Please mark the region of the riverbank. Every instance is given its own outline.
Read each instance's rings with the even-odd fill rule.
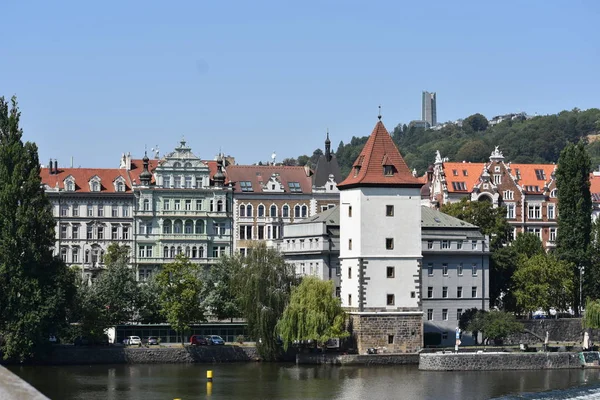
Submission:
[[[256,347],[230,345],[220,346],[150,347],[130,347],[118,346],[96,347],[82,347],[65,345],[63,346],[53,346],[52,351],[36,360],[35,364],[50,365],[80,365],[103,364],[162,364],[185,363],[219,363],[259,361],[259,356]]]
[[[310,353],[306,354],[296,354],[296,364],[301,365],[419,365],[419,353],[393,354],[371,354],[367,355],[351,354],[320,353]]]
[[[536,353],[438,353],[420,354],[419,359],[419,370],[428,371],[488,371],[521,370],[566,369],[582,369],[582,364],[580,360],[579,353],[565,352],[540,352]]]

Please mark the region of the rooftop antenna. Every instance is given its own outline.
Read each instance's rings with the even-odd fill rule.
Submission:
[[[380,121],[382,117],[381,112],[381,105],[379,105],[378,109],[379,107],[379,111],[378,118]]]
[[[276,154],[274,150],[271,156],[272,160],[272,165],[275,165]]]

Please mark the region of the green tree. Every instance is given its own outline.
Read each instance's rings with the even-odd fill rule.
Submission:
[[[309,161],[310,159],[311,158],[306,155],[302,155],[297,158],[297,165],[300,166],[305,166]]]
[[[485,131],[488,127],[488,121],[486,117],[479,113],[477,113],[468,117],[463,121],[463,125],[470,128],[476,132],[480,132]]]
[[[283,159],[281,164],[285,166],[296,166],[297,164],[297,160],[294,158],[287,158]]]
[[[458,324],[459,328],[463,331],[470,331],[477,345],[477,338],[478,334],[477,325],[470,325],[476,318],[479,312],[486,312],[480,310],[476,308],[470,308],[462,312]],[[470,330],[474,328],[476,330]]]
[[[583,291],[586,298],[600,299],[600,219],[596,219],[592,225],[591,233],[590,256],[590,264],[585,273],[583,285]]]
[[[475,140],[471,141],[467,141],[464,145],[463,144],[455,155],[456,161],[479,162],[485,162],[489,158],[490,152],[489,147],[481,140]]]
[[[469,325],[469,331],[479,331],[483,333],[484,338],[489,339],[493,339],[498,344],[505,338],[508,336],[522,331],[524,327],[515,318],[514,314],[502,311],[490,311],[488,312],[479,312]]]
[[[522,257],[513,278],[515,286],[515,296],[518,304],[524,311],[531,312],[541,308],[549,313],[550,307],[556,307],[559,309],[566,309],[571,302],[573,291],[573,269],[571,264],[563,260],[558,260],[552,255],[536,254],[529,258]]]
[[[277,323],[281,317],[289,301],[291,290],[297,281],[293,267],[285,262],[282,256],[277,251],[267,248],[263,242],[251,249],[250,254],[243,259],[244,267],[238,269],[234,282],[242,314],[247,319],[249,334],[257,340],[257,349],[262,358],[266,360],[275,360],[279,355],[280,348],[277,344]]]
[[[139,322],[145,324],[153,324],[166,322],[163,311],[161,306],[160,297],[162,290],[156,279],[156,276],[151,276],[146,281],[139,284],[140,306],[138,312],[139,313],[138,318]]]
[[[583,324],[584,328],[600,329],[600,300],[593,300],[588,297],[585,308],[585,313],[583,319]]]
[[[202,283],[200,279],[200,271],[197,265],[190,262],[188,258],[181,254],[178,254],[174,262],[163,266],[162,270],[156,275],[156,281],[161,288],[160,299],[160,306],[167,321],[175,331],[181,335],[181,343],[184,344],[184,333],[190,329],[190,324],[204,321],[204,310],[201,306],[201,301],[200,297],[202,289]]]
[[[49,201],[41,186],[40,171],[37,146],[29,142],[23,143],[21,129],[19,125],[20,115],[16,99],[12,99],[11,104],[2,97],[0,101],[0,308],[0,336],[4,339],[0,349],[6,358],[22,361],[35,355],[48,341],[48,335],[66,324],[67,310],[75,294],[75,283],[73,275],[61,261],[53,257],[52,250],[54,243],[54,222]]]
[[[204,279],[204,287],[202,296],[204,305],[208,312],[220,320],[237,318],[242,316],[236,290],[233,283],[234,278],[238,273],[244,262],[241,255],[237,254],[232,256],[225,256],[220,258],[218,263],[210,268]]]
[[[558,226],[556,242],[556,253],[559,258],[568,262],[572,265],[576,290],[573,291],[573,302],[575,310],[579,310],[579,275],[575,270],[579,267],[589,267],[589,250],[591,235],[591,216],[592,204],[590,190],[589,173],[591,169],[591,163],[583,142],[576,144],[570,144],[561,152],[556,172],[558,200]]]
[[[301,284],[292,290],[290,301],[277,325],[278,330],[286,351],[289,344],[295,341],[305,341],[312,340],[323,347],[329,339],[345,337],[349,335],[345,328],[345,314],[341,307],[340,299],[334,296],[334,287],[332,281],[323,281],[315,277],[303,277]]]
[[[518,255],[528,258],[541,254],[545,254],[542,242],[536,234],[529,232],[518,233],[514,241],[511,242],[511,245]]]

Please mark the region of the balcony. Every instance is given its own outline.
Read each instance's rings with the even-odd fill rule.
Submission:
[[[171,233],[149,234],[145,234],[141,233],[137,235],[137,242],[144,241],[154,242],[164,240],[179,240],[184,241],[189,240],[200,241],[204,241],[209,240],[209,235],[205,233],[198,233],[200,234],[192,233]]]

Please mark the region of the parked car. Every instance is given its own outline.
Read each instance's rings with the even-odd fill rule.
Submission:
[[[123,344],[126,345],[141,345],[142,342],[139,336],[128,336],[127,338],[123,340]]]
[[[58,344],[59,343],[58,338],[54,335],[50,335],[49,338],[49,342],[54,344]]]
[[[192,335],[190,338],[190,345],[207,345],[209,344],[207,338],[203,336],[199,335]]]
[[[148,337],[147,340],[147,344],[150,345],[158,345],[159,343],[158,338],[156,337]]]
[[[225,343],[223,339],[220,336],[216,335],[211,335],[206,337],[207,340],[209,345],[224,345]]]

